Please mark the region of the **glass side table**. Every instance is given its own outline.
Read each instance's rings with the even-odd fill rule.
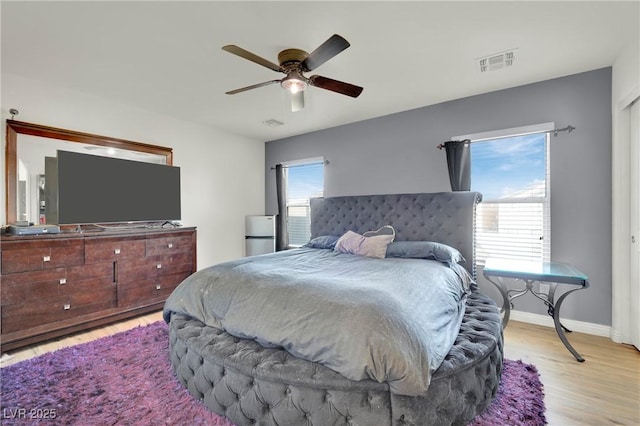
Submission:
[[[579,362],[584,362],[584,358],[573,348],[566,338],[565,332],[572,332],[560,323],[560,308],[566,297],[571,293],[588,287],[588,277],[570,265],[556,262],[538,262],[502,259],[488,259],[485,264],[483,272],[484,277],[498,289],[503,299],[502,313],[504,314],[503,321],[503,328],[507,326],[510,315],[510,311],[513,306],[513,300],[529,292],[542,301],[548,308],[548,314],[553,318],[556,331],[561,341]],[[525,287],[518,289],[508,289],[502,278],[511,278],[525,282]],[[578,287],[565,292],[555,301],[555,295],[557,284],[566,284]],[[548,294],[535,291],[532,286],[536,281],[549,283],[550,289]]]

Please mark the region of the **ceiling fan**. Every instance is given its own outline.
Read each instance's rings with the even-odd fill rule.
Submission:
[[[314,70],[350,46],[348,42],[339,35],[335,34],[310,53],[298,49],[285,49],[278,54],[279,65],[263,58],[235,45],[227,45],[221,48],[226,51],[275,71],[285,73],[285,77],[279,80],[272,80],[226,92],[230,95],[273,84],[279,84],[292,94],[292,111],[298,111],[304,108],[304,92],[309,85],[355,98],[361,94],[364,88],[318,75],[306,77],[302,73]]]

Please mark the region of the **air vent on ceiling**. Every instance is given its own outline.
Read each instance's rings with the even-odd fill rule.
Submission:
[[[485,57],[477,58],[478,68],[481,73],[485,72],[498,70],[512,66],[515,58],[515,54],[518,49],[511,49],[511,50],[494,54]]]
[[[275,127],[283,125],[284,123],[278,120],[274,119],[270,119],[263,121],[263,125],[264,124],[271,127]]]

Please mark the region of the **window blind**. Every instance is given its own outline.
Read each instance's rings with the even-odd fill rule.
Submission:
[[[303,245],[309,241],[310,237],[310,211],[309,202],[310,198],[319,197],[323,197],[324,175],[324,162],[312,162],[314,163],[299,164],[287,166],[286,170],[287,186],[287,202],[289,245],[293,247],[298,247]]]
[[[482,263],[489,257],[537,261],[548,261],[550,257],[550,211],[548,149],[548,133],[537,133],[522,136],[492,139],[476,142],[471,145],[471,189],[483,193],[483,202],[478,206],[476,221],[476,250],[477,260]]]

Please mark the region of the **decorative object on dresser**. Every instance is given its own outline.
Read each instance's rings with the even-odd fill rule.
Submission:
[[[115,229],[64,233],[53,235],[25,236],[2,236],[1,252],[2,256],[1,319],[1,348],[3,352],[12,349],[156,310],[161,309],[166,298],[181,281],[196,270],[196,228],[166,228]]]

